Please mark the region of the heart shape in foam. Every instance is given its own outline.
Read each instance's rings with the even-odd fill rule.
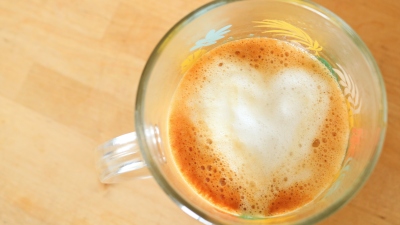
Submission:
[[[215,149],[223,155],[230,164],[232,170],[241,173],[245,176],[262,172],[266,175],[277,168],[288,162],[289,156],[293,163],[306,157],[320,126],[324,121],[329,108],[329,98],[325,93],[330,90],[324,79],[303,69],[282,69],[277,74],[266,76],[257,70],[250,67],[243,72],[243,66],[229,65],[229,71],[221,71],[215,68],[212,79],[200,89],[199,93],[202,103],[191,101],[190,105],[194,108],[193,112],[202,112],[192,115],[193,121],[203,121],[209,128]],[[307,176],[306,172],[303,176]]]

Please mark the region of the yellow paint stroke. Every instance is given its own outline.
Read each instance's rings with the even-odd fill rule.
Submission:
[[[354,116],[352,108],[349,101],[346,98],[346,102],[348,110],[349,116],[348,114],[349,118],[349,128],[352,129],[350,128],[354,127]]]
[[[314,51],[316,56],[319,56],[319,52],[323,49],[316,40],[312,40],[310,36],[305,32],[301,29],[291,24],[284,21],[276,20],[265,20],[261,21],[253,21],[254,23],[261,24],[254,27],[263,27],[271,29],[272,30],[268,30],[261,32],[264,33],[272,33],[277,36],[283,36],[293,38],[293,41],[295,41],[307,47],[308,50]]]
[[[191,68],[196,61],[206,52],[206,50],[200,49],[191,54],[182,62],[181,67],[181,72],[184,73],[190,68]]]

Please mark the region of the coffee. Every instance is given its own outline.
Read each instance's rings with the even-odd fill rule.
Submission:
[[[188,184],[203,198],[219,209],[237,215],[264,217],[287,213],[307,204],[328,188],[339,172],[346,150],[349,133],[349,125],[348,112],[345,99],[336,81],[329,70],[314,56],[308,53],[300,47],[278,40],[266,38],[249,38],[229,42],[215,48],[201,57],[184,76],[175,93],[169,114],[168,133],[170,146],[175,164]]]

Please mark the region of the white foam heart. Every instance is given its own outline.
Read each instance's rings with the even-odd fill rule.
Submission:
[[[244,70],[243,66],[237,67],[233,64],[229,64],[229,69],[221,70],[215,69],[212,78],[199,92],[195,99],[189,103],[193,108],[192,121],[203,121],[209,128],[215,149],[221,153],[230,164],[231,169],[247,176],[263,173],[265,175],[283,165],[301,160],[311,151],[311,145],[325,118],[329,108],[329,97],[323,93],[329,90],[329,86],[323,78],[309,73],[302,69],[283,69],[277,74],[267,77],[251,67]],[[260,166],[254,161],[263,162],[260,172]],[[307,172],[297,179],[305,179]],[[202,102],[198,103],[199,95]],[[290,154],[291,161],[287,161]],[[291,183],[297,180],[292,178]]]

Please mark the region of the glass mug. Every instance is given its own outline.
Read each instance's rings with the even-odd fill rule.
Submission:
[[[344,21],[328,10],[310,1],[289,0],[258,0],[236,1],[223,0],[212,2],[192,12],[175,25],[162,39],[152,53],[143,71],[138,89],[135,110],[136,131],[113,139],[98,148],[98,165],[100,173],[100,180],[105,183],[112,183],[127,179],[143,178],[152,176],[166,193],[183,211],[204,224],[310,224],[315,223],[330,215],[350,200],[363,185],[371,173],[379,157],[382,148],[387,122],[387,104],[384,84],[378,67],[366,46],[358,36]],[[226,42],[249,37],[268,37],[282,40],[300,45],[325,65],[335,77],[347,101],[350,121],[350,134],[346,154],[340,171],[335,181],[313,201],[289,213],[263,218],[246,218],[229,214],[217,209],[195,193],[183,179],[173,162],[169,148],[167,134],[167,118],[172,97],[184,73],[204,53]]]

